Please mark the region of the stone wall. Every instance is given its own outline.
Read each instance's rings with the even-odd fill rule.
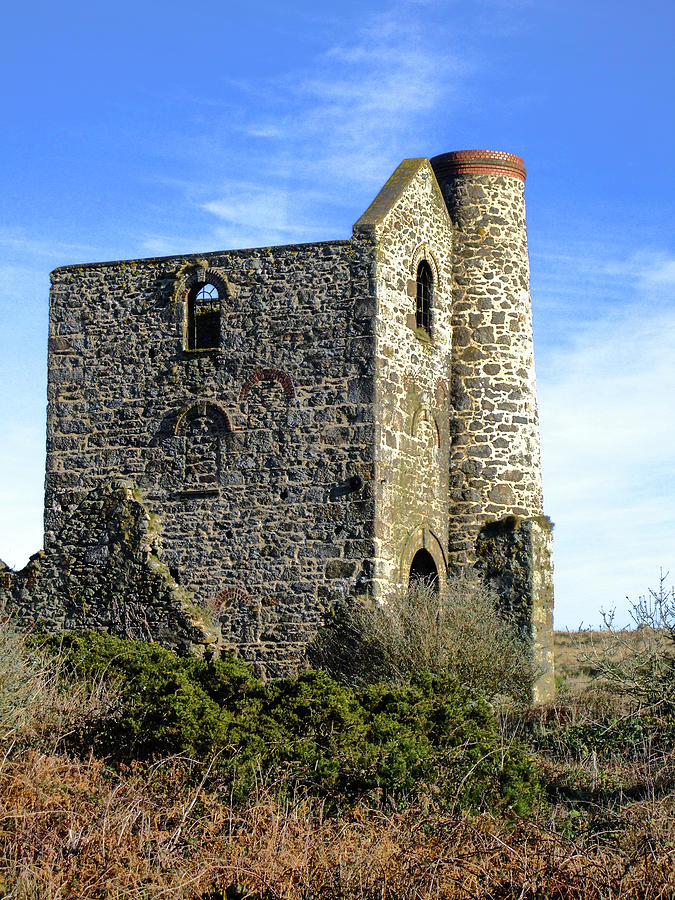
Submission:
[[[208,654],[234,647],[268,675],[291,671],[302,661],[304,647],[336,599],[369,593],[382,601],[406,586],[415,553],[427,550],[443,583],[449,566],[478,566],[533,635],[542,666],[549,664],[552,595],[550,541],[542,510],[522,161],[505,153],[465,151],[434,158],[405,160],[355,225],[351,240],[66,267],[53,272],[50,312],[45,549],[22,573],[0,572],[0,593],[24,623],[50,628],[91,626]],[[416,319],[418,266],[428,263],[433,293],[426,326]],[[197,320],[198,289],[210,285],[203,319]]]
[[[226,644],[238,646],[243,655],[281,669],[297,663],[298,649],[336,596],[369,590],[373,572],[374,495],[372,489],[374,446],[373,385],[372,245],[367,234],[348,241],[64,268],[54,272],[51,299],[46,513],[46,552],[66,552],[70,539],[66,526],[91,490],[119,476],[136,485],[150,513],[162,519],[163,558],[173,579],[204,609],[222,608]],[[206,281],[216,285],[221,296],[220,343],[216,349],[186,350],[185,330],[187,293],[191,284]]]
[[[403,161],[366,213],[357,221],[356,230],[372,230],[378,248],[376,278],[377,316],[376,322],[375,469],[376,501],[376,596],[383,599],[395,591],[407,588],[411,562],[416,551],[424,547],[432,554],[442,584],[447,572],[449,440],[448,388],[450,375],[452,272],[452,227],[432,169],[425,158]],[[416,326],[417,271],[422,260],[428,261],[434,275],[430,331]]]
[[[61,530],[59,546],[36,554],[21,572],[15,573],[0,564],[0,604],[25,630],[54,631],[86,628],[115,633],[126,638],[158,642],[181,653],[192,652],[209,655],[217,652],[220,644],[220,629],[210,614],[193,603],[189,594],[175,582],[161,558],[161,522],[150,514],[137,489],[120,481],[105,483],[87,493]]]
[[[424,546],[433,554],[442,582],[445,578],[448,532],[449,389],[451,337],[452,236],[447,211],[428,160],[405,160],[358,223],[350,241],[64,268],[53,274],[51,313],[46,512],[46,552],[61,552],[71,539],[64,527],[91,489],[115,476],[130,480],[162,524],[163,559],[170,574],[203,609],[218,609],[223,642],[276,671],[292,667],[304,642],[337,597],[364,592],[384,597],[405,585],[413,553]],[[191,287],[208,282],[222,297],[219,347],[196,351],[187,337]],[[416,272],[422,258],[434,268],[433,328],[423,335],[415,325]]]
[[[494,588],[502,603],[504,610],[532,640],[536,675],[535,700],[549,700],[555,693],[553,648],[553,594],[552,527],[550,520],[543,516],[523,520],[516,516],[507,516],[500,520],[485,524],[480,530],[476,543],[476,567],[484,580]]]

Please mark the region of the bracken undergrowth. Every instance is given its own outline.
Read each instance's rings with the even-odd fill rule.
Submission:
[[[454,682],[426,674],[405,684],[348,688],[317,672],[262,685],[238,659],[211,664],[92,634],[28,643],[5,623],[0,638],[0,897],[24,900],[117,900],[123,898],[174,898],[189,900],[517,900],[660,900],[675,897],[675,725],[669,710],[594,684],[587,692],[565,693],[549,706],[489,705]]]

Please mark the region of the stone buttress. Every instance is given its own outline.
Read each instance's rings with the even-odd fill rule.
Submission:
[[[377,248],[375,274],[376,317],[375,324],[375,565],[374,594],[380,601],[407,588],[414,559],[426,559],[442,587],[447,577],[449,437],[449,399],[452,285],[452,228],[435,176],[427,159],[404,160],[354,227],[356,232],[370,234]],[[427,265],[432,289],[428,322],[421,326],[417,316],[418,272]]]

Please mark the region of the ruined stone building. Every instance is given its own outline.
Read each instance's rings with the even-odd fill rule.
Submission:
[[[478,150],[403,161],[344,240],[63,267],[51,274],[45,548],[22,573],[5,572],[1,581],[24,617],[50,628],[93,626],[181,647],[234,648],[272,673],[292,667],[335,599],[367,594],[384,601],[416,575],[444,583],[452,566],[475,565],[532,633],[544,674],[539,693],[550,691],[552,589],[549,521],[543,517],[524,199],[525,170],[521,159],[508,153]]]

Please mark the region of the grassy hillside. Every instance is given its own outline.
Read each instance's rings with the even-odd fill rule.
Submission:
[[[649,634],[649,642],[666,654],[671,643],[664,632],[645,627],[638,629],[612,632],[608,630],[554,631],[554,647],[556,680],[559,686],[575,693],[589,688],[609,650],[614,650],[612,657],[618,660],[643,651],[645,647],[645,639]]]

